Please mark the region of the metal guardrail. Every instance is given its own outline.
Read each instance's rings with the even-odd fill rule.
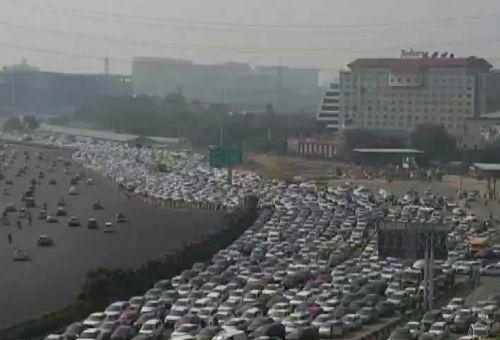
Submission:
[[[66,146],[59,146],[40,143],[29,141],[22,141],[14,140],[10,139],[0,138],[0,144],[17,145],[32,147],[36,147],[41,148],[53,150],[64,150],[75,151],[76,149],[77,148]]]

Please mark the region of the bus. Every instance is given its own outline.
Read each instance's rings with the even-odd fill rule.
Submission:
[[[469,252],[472,253],[476,253],[482,250],[489,249],[490,247],[489,238],[487,237],[472,237],[469,241]]]

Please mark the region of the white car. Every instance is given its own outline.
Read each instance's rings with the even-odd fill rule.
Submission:
[[[144,323],[139,332],[139,334],[141,334],[149,336],[153,336],[157,335],[158,336],[161,332],[162,328],[162,324],[160,320],[158,319],[150,319]]]
[[[444,306],[441,311],[443,320],[447,323],[452,323],[454,319],[456,309],[454,309],[448,306]]]
[[[153,301],[148,301],[141,307],[140,312],[141,314],[154,312],[159,308],[162,306],[162,302],[159,300],[151,300]]]
[[[106,222],[103,229],[104,233],[114,233],[116,231],[112,223],[110,222]]]
[[[91,313],[83,322],[83,325],[90,328],[98,328],[106,316],[106,314],[101,312]]]
[[[360,315],[356,314],[347,314],[343,316],[341,320],[351,331],[355,330],[361,327],[362,325],[362,320]]]
[[[472,213],[468,213],[466,217],[465,216],[465,221],[468,222],[476,222],[478,221],[478,217],[474,214]]]
[[[447,325],[445,322],[436,322],[430,327],[429,332],[430,333],[435,334],[437,339],[442,339],[446,338],[448,334],[448,330]]]
[[[487,325],[479,322],[475,322],[477,323],[472,324],[469,329],[469,335],[477,336],[478,337],[482,338],[486,338],[489,336],[490,332],[490,327]]]
[[[473,267],[469,264],[465,262],[461,261],[458,261],[452,265],[452,268],[455,273],[462,274],[468,274],[471,272],[472,268]]]
[[[492,263],[494,264],[489,264],[479,270],[482,275],[493,276],[499,276],[500,274],[500,263]]]
[[[128,306],[129,305],[127,301],[118,301],[109,305],[104,312],[105,315],[106,313],[106,317],[109,314],[114,314],[112,313],[117,312],[122,313]]]
[[[448,307],[454,311],[459,310],[457,309],[463,308],[465,304],[465,300],[462,298],[454,298],[452,299],[451,299],[447,306]]]
[[[410,321],[406,323],[406,327],[409,329],[410,334],[413,339],[417,339],[420,334],[421,330],[421,324],[418,322],[414,321]]]
[[[164,322],[166,326],[166,327],[173,328],[176,322],[183,318],[189,311],[188,307],[179,307],[175,309],[172,308],[169,313],[165,318]]]
[[[200,324],[196,324],[187,323],[180,325],[171,335],[171,339],[176,339],[187,335],[194,336],[200,332],[202,328]]]
[[[95,340],[99,337],[100,331],[99,329],[95,328],[89,328],[85,330],[84,330],[77,339],[78,340]]]
[[[12,259],[14,261],[18,261],[22,262],[31,260],[30,259],[30,256],[28,252],[24,249],[20,248],[16,248],[13,252]]]

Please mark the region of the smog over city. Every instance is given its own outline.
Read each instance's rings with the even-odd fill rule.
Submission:
[[[0,303],[0,340],[303,340],[336,339],[377,340],[467,340],[494,339],[500,337],[500,169],[500,48],[497,43],[500,18],[500,2],[493,0],[470,1],[456,0],[268,0],[0,0]]]

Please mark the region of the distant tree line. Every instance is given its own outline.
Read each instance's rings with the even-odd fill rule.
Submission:
[[[98,128],[139,135],[174,137],[180,137],[188,139],[195,144],[202,145],[218,145],[222,128],[224,144],[233,147],[242,147],[263,151],[280,149],[284,151],[287,137],[294,136],[301,134],[310,135],[316,133],[315,117],[303,114],[285,115],[276,115],[270,106],[262,113],[230,113],[229,108],[222,104],[215,104],[207,105],[196,102],[187,102],[183,96],[178,94],[172,94],[161,98],[144,96],[112,98],[103,98],[99,100],[96,106],[80,109],[70,118],[55,118],[52,123],[67,125],[72,123],[89,125]]]
[[[5,123],[1,129],[5,132],[19,132],[23,133],[31,131],[39,127],[39,123],[37,119],[33,116],[25,116],[23,119],[16,117],[9,118]]]

